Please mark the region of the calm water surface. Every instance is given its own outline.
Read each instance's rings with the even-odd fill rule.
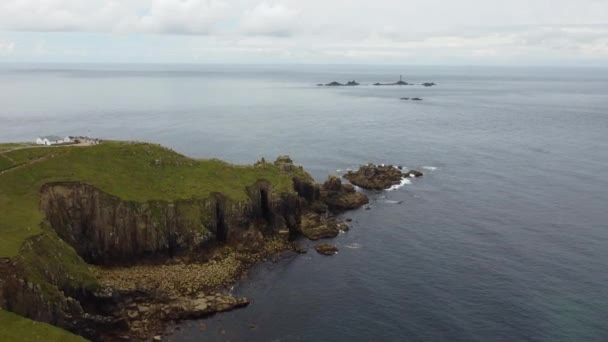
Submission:
[[[608,341],[608,135],[608,69],[327,66],[101,66],[56,65],[44,66],[4,65],[0,67],[0,141],[26,141],[40,135],[65,134],[158,142],[195,157],[217,157],[241,164],[288,153],[319,180],[366,162],[400,164],[425,170],[427,175],[393,192],[369,192],[373,209],[346,213],[354,220],[352,230],[334,239],[341,253],[329,258],[312,252],[257,266],[232,292],[254,299],[248,308],[204,319],[207,329],[201,332],[199,322],[183,323],[171,338],[178,341]],[[396,81],[401,73],[409,83],[435,81],[438,86],[371,87],[371,83]],[[357,79],[363,86],[352,88],[316,88],[315,83]],[[421,102],[399,101],[399,97],[423,97]]]

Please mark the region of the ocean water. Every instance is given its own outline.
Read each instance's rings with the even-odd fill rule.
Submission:
[[[328,258],[311,251],[305,255],[291,255],[255,267],[232,292],[252,298],[250,307],[201,320],[182,323],[170,339],[177,341],[608,341],[608,154],[608,70],[585,68],[418,67],[406,66],[314,66],[2,65],[0,69],[0,142],[33,140],[37,135],[64,134],[157,142],[194,157],[216,157],[238,163],[251,163],[263,156],[270,160],[279,154],[288,154],[320,180],[367,162],[398,164],[426,171],[426,175],[393,191],[369,192],[372,209],[345,213],[354,220],[352,230],[332,240],[341,252]],[[438,86],[373,87],[371,83],[396,81],[401,74],[408,83],[435,82]],[[338,88],[316,87],[315,83],[354,80],[363,84],[358,87]],[[402,101],[398,98],[418,96],[424,101]]]

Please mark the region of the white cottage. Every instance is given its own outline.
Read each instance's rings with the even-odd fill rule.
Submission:
[[[46,145],[48,146],[52,145],[56,145],[69,143],[73,142],[71,138],[66,136],[67,137],[62,138],[58,136],[41,136],[36,139],[36,144],[41,145]]]

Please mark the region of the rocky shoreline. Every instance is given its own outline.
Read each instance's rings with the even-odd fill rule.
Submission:
[[[145,341],[158,336],[162,341],[162,336],[168,326],[183,320],[200,318],[247,306],[250,299],[243,297],[234,297],[228,293],[228,288],[240,280],[246,273],[250,267],[273,256],[286,251],[294,251],[301,247],[282,239],[272,238],[263,240],[261,249],[255,252],[239,251],[229,246],[219,246],[210,254],[205,256],[209,260],[199,261],[176,258],[167,260],[164,264],[140,265],[128,267],[96,267],[94,271],[103,286],[106,296],[120,299],[115,303],[113,311],[115,315],[123,318],[120,328],[98,336],[98,340],[111,341],[119,339]]]
[[[126,201],[90,184],[76,181],[44,183],[38,192],[40,213],[44,216],[41,234],[32,237],[24,243],[18,256],[0,263],[0,307],[37,321],[47,322],[95,341],[131,340],[136,341],[162,340],[165,328],[182,320],[198,318],[247,306],[250,299],[230,295],[228,289],[242,278],[251,266],[283,253],[307,253],[306,249],[292,242],[300,236],[313,241],[331,238],[350,229],[347,218],[343,223],[339,215],[345,211],[360,208],[369,203],[368,197],[353,185],[371,189],[382,189],[398,183],[403,177],[417,177],[423,174],[413,170],[405,172],[396,167],[369,164],[343,176],[353,184],[344,184],[340,177],[331,176],[321,185],[287,156],[281,156],[271,163],[262,160],[251,166],[248,172],[271,170],[275,183],[255,177],[252,184],[244,186],[242,199],[234,200],[218,192],[211,192],[208,197],[168,200]],[[337,253],[335,246],[320,244],[316,249],[320,254],[331,255]],[[181,163],[178,168],[193,166]]]

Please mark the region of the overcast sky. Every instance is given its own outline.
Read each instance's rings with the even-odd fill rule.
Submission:
[[[0,0],[0,62],[126,62],[187,63],[343,63],[541,65],[608,65],[608,0],[304,0],[65,0]]]

